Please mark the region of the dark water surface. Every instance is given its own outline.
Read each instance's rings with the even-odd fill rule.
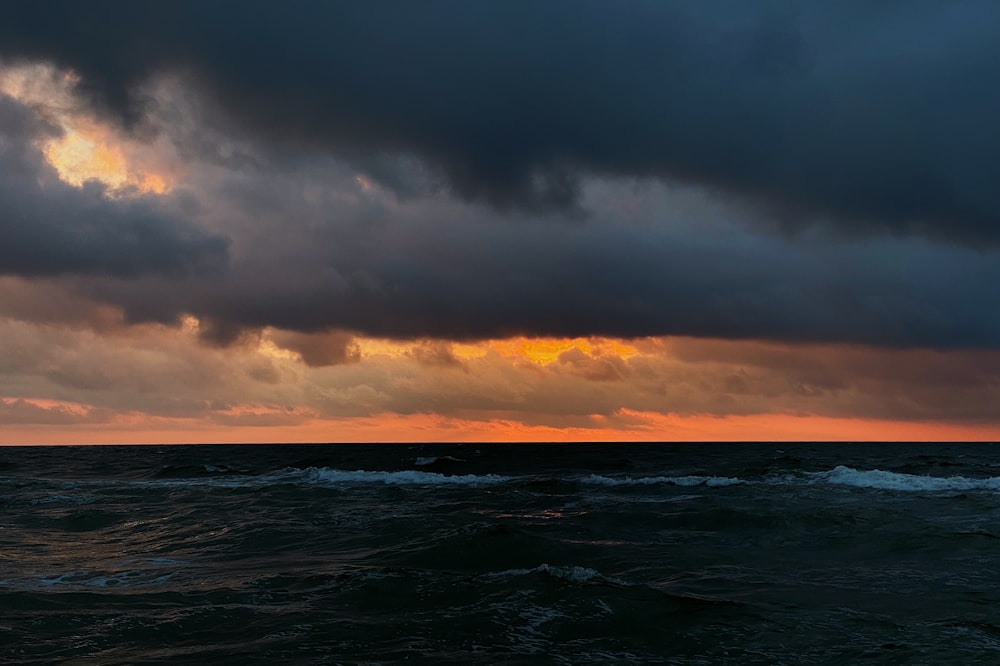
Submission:
[[[879,664],[1000,663],[1000,449],[990,444],[805,444],[589,445],[397,445],[0,448],[0,664],[213,664],[464,663]]]

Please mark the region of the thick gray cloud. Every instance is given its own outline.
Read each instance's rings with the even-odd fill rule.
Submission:
[[[209,271],[225,266],[227,244],[224,238],[201,231],[182,218],[158,197],[143,196],[109,197],[107,186],[92,180],[79,189],[62,182],[53,168],[46,163],[37,143],[57,135],[57,130],[41,122],[35,113],[10,97],[0,95],[0,275],[45,276],[80,274],[133,277],[145,274],[181,275]]]
[[[182,282],[152,277],[132,281],[82,280],[76,287],[93,299],[122,305],[129,320],[171,322],[184,311],[202,318],[205,338],[222,344],[237,340],[244,329],[268,326],[314,334],[336,328],[383,337],[477,339],[512,335],[611,336],[680,335],[794,341],[854,342],[904,347],[989,348],[1000,346],[1000,317],[990,306],[1000,274],[995,255],[960,246],[936,245],[924,239],[850,239],[814,231],[791,238],[756,234],[731,218],[739,212],[684,189],[589,180],[582,187],[588,222],[573,225],[557,218],[505,214],[479,206],[433,197],[398,202],[383,191],[366,192],[348,176],[334,171],[307,174],[228,174],[217,183],[201,177],[205,201],[225,201],[230,208],[215,213],[233,239],[232,265],[226,273],[209,280]],[[300,193],[316,191],[313,181],[326,185],[307,202]],[[344,344],[336,344],[329,353],[346,360]],[[300,352],[314,348],[304,340],[290,346]]]
[[[1000,111],[999,5],[991,0],[821,3],[810,0],[718,0],[602,2],[584,0],[427,2],[292,2],[175,0],[155,3],[50,1],[6,4],[0,30],[0,56],[49,59],[82,75],[81,88],[107,109],[135,125],[143,115],[143,99],[134,96],[140,84],[159,72],[181,73],[252,131],[277,144],[315,147],[371,163],[374,154],[413,154],[441,172],[453,191],[467,199],[533,209],[572,206],[579,192],[579,172],[659,177],[703,185],[756,202],[783,228],[823,222],[852,233],[922,234],[967,242],[1000,240],[999,135],[993,128]]]
[[[6,6],[0,29],[0,57],[50,60],[80,75],[79,91],[140,138],[176,148],[174,194],[115,197],[96,181],[77,189],[60,181],[36,145],[57,131],[15,100],[0,98],[0,274],[62,277],[83,303],[73,321],[108,320],[107,306],[122,308],[125,322],[176,323],[185,312],[198,316],[202,341],[225,347],[259,327],[277,326],[310,366],[342,365],[357,359],[345,331],[398,338],[482,339],[514,335],[663,335],[957,348],[1000,348],[1000,317],[993,308],[1000,271],[992,245],[1000,236],[1000,134],[992,130],[1000,111],[1000,49],[994,40],[1000,9],[990,2],[818,3],[801,1],[581,2],[328,3],[200,2],[131,3],[110,1],[93,4],[54,1]],[[627,373],[600,360],[565,357],[566,371],[612,384]],[[15,310],[49,322],[60,315],[17,301]],[[414,356],[427,366],[455,360],[431,348]],[[789,233],[761,233],[761,224]]]

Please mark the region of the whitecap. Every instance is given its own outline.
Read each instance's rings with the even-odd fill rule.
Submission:
[[[535,571],[557,578],[579,583],[585,583],[594,580],[609,580],[598,571],[592,568],[577,566],[554,566],[542,563]]]
[[[936,492],[982,490],[1000,490],[1000,477],[993,477],[978,479],[959,476],[941,477],[917,475],[879,470],[859,470],[841,465],[829,471],[811,474],[814,479],[831,484],[865,488],[911,492]]]
[[[302,479],[308,482],[325,485],[354,484],[371,483],[389,485],[417,485],[426,486],[449,485],[481,485],[502,483],[511,479],[504,476],[491,474],[481,475],[468,474],[464,475],[448,475],[437,473],[411,470],[395,471],[378,471],[358,470],[350,471],[326,468],[311,468],[301,471]]]

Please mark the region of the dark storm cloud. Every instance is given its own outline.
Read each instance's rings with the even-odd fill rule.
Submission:
[[[661,177],[710,186],[757,203],[786,229],[820,221],[854,233],[922,234],[966,241],[1000,241],[1000,134],[994,127],[1000,112],[1000,6],[991,0],[884,2],[693,0],[686,2],[505,1],[501,2],[280,2],[178,0],[158,3],[54,1],[6,3],[0,30],[0,55],[50,59],[81,74],[81,87],[104,107],[134,125],[144,112],[137,86],[158,72],[180,73],[261,137],[329,150],[364,161],[376,153],[416,155],[439,170],[459,196],[504,207],[567,207],[577,201],[579,172]]]
[[[171,322],[181,311],[198,315],[207,331],[230,331],[232,335],[212,338],[221,343],[237,339],[242,329],[269,326],[314,334],[333,328],[395,338],[483,339],[512,335],[615,336],[680,335],[796,341],[856,342],[895,346],[994,348],[1000,346],[1000,317],[991,306],[1000,269],[992,255],[965,248],[936,246],[924,240],[834,241],[812,232],[793,240],[752,234],[736,225],[713,218],[719,211],[705,207],[698,230],[670,220],[648,229],[616,222],[614,200],[591,206],[591,221],[568,232],[563,224],[511,224],[505,216],[462,204],[409,203],[392,225],[366,224],[364,205],[341,205],[334,220],[318,223],[304,210],[265,246],[268,255],[239,255],[225,276],[184,288],[160,279],[79,283],[91,298],[122,305],[129,320]],[[681,198],[646,194],[660,210]],[[268,186],[245,184],[260,192]]]
[[[92,181],[77,189],[61,181],[38,149],[38,141],[59,135],[57,130],[39,121],[34,113],[12,98],[0,95],[0,274],[24,276],[51,276],[69,274],[93,274],[130,277],[148,273],[176,275],[216,268],[225,263],[226,242],[223,238],[198,231],[186,222],[170,214],[163,203],[156,197],[109,197],[107,186]]]

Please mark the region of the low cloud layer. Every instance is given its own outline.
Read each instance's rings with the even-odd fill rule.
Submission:
[[[38,425],[160,423],[185,425],[198,422],[269,427],[328,420],[426,414],[481,422],[502,419],[523,424],[581,428],[642,428],[642,414],[668,414],[682,417],[739,415],[806,414],[842,419],[859,418],[962,423],[991,423],[1000,394],[1000,355],[995,351],[936,352],[924,350],[890,351],[839,345],[802,345],[681,338],[653,338],[626,342],[595,339],[549,341],[545,355],[530,352],[536,343],[522,341],[526,351],[503,340],[466,346],[425,340],[402,343],[357,338],[350,341],[354,356],[317,362],[312,350],[289,349],[280,345],[303,346],[297,337],[274,329],[226,348],[197,345],[197,327],[143,326],[100,336],[49,325],[0,320],[0,381],[12,398],[0,397],[0,423]],[[342,335],[332,346],[342,348],[347,337]]]
[[[208,339],[223,343],[234,341],[242,330],[270,326],[310,333],[339,328],[379,337],[475,340],[513,335],[626,337],[672,335],[877,344],[896,347],[991,348],[1000,345],[1000,316],[986,305],[1000,277],[1000,266],[991,253],[915,239],[858,241],[813,232],[794,238],[756,234],[738,221],[739,210],[720,205],[692,190],[629,182],[584,184],[581,204],[589,214],[585,223],[498,213],[490,209],[439,197],[399,200],[383,189],[360,187],[351,175],[335,168],[310,174],[261,171],[199,178],[205,201],[226,201],[211,223],[226,228],[234,246],[231,269],[223,275],[191,284],[152,278],[132,281],[82,281],[76,286],[90,296],[123,307],[129,320],[174,321],[180,313],[192,313],[205,321]],[[305,190],[314,193],[310,200],[297,199]]]

